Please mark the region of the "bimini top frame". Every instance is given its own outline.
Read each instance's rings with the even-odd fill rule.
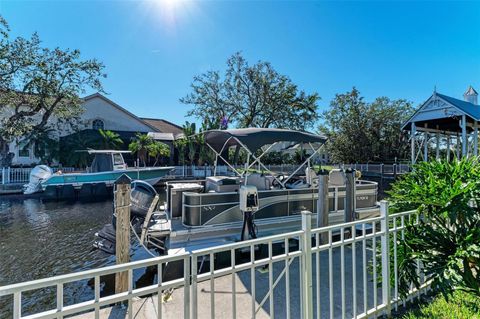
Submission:
[[[315,157],[325,144],[326,138],[321,136],[305,132],[285,129],[261,128],[246,128],[242,129],[220,130],[212,130],[204,132],[205,142],[212,150],[216,154],[214,175],[216,172],[218,158],[220,158],[238,175],[245,178],[245,184],[247,184],[248,175],[247,174],[248,170],[255,165],[258,165],[267,171],[269,171],[261,161],[262,157],[271,150],[273,146],[281,142],[293,142],[299,144],[308,144],[313,152],[305,161],[301,163],[295,171],[282,181],[275,176],[273,176],[280,185],[284,188],[287,181],[299,171],[306,163],[309,167],[311,159]],[[222,156],[223,151],[231,146],[242,147],[247,153],[247,160],[244,172],[240,172]],[[260,149],[265,145],[269,145],[259,156],[255,156],[255,152]],[[316,149],[313,145],[315,143],[321,143],[322,145]],[[250,158],[254,159],[250,164]]]

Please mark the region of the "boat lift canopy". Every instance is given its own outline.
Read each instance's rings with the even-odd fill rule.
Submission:
[[[284,187],[287,181],[293,176],[306,164],[310,167],[310,160],[317,155],[326,141],[325,137],[305,132],[285,129],[265,128],[244,128],[240,129],[220,130],[212,130],[203,132],[206,144],[213,150],[216,155],[215,164],[215,172],[219,157],[233,170],[240,176],[245,176],[245,185],[248,177],[247,173],[254,165],[258,165],[267,171],[269,171],[261,161],[261,158],[276,144],[282,142],[291,142],[299,144],[308,144],[313,152],[292,174],[282,181],[274,176],[278,183]],[[240,172],[224,158],[222,156],[223,151],[231,146],[242,147],[247,153],[247,161],[244,172]],[[255,154],[258,149],[262,149],[262,153],[256,157]],[[315,143],[322,143],[320,147],[316,148],[312,145]],[[266,145],[270,145],[264,150],[261,148]],[[250,164],[250,157],[254,159]]]

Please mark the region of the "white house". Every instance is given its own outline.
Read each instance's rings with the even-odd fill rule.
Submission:
[[[95,130],[101,129],[122,132],[142,133],[147,134],[151,132],[160,133],[174,133],[181,128],[174,124],[160,119],[142,119],[133,114],[126,109],[99,93],[96,93],[83,98],[83,105],[84,111],[80,118],[78,130],[94,129]],[[12,165],[31,165],[39,162],[39,159],[35,157],[33,150],[33,145],[22,146],[22,143],[12,142],[9,146],[9,152],[13,153]],[[73,131],[57,126],[57,132],[59,138],[73,133]],[[169,123],[164,125],[161,123]]]

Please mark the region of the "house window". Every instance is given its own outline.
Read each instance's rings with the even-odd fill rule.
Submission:
[[[104,124],[103,120],[98,119],[94,119],[96,120],[93,120],[92,125],[92,129],[97,130],[104,129]]]
[[[20,148],[18,153],[19,155],[19,157],[25,157],[29,158],[30,156],[30,149],[29,145],[25,145],[27,146],[24,146]]]

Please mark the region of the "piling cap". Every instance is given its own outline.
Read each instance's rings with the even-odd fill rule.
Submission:
[[[114,182],[116,186],[117,185],[130,184],[132,180],[131,179],[127,174],[123,174]]]

